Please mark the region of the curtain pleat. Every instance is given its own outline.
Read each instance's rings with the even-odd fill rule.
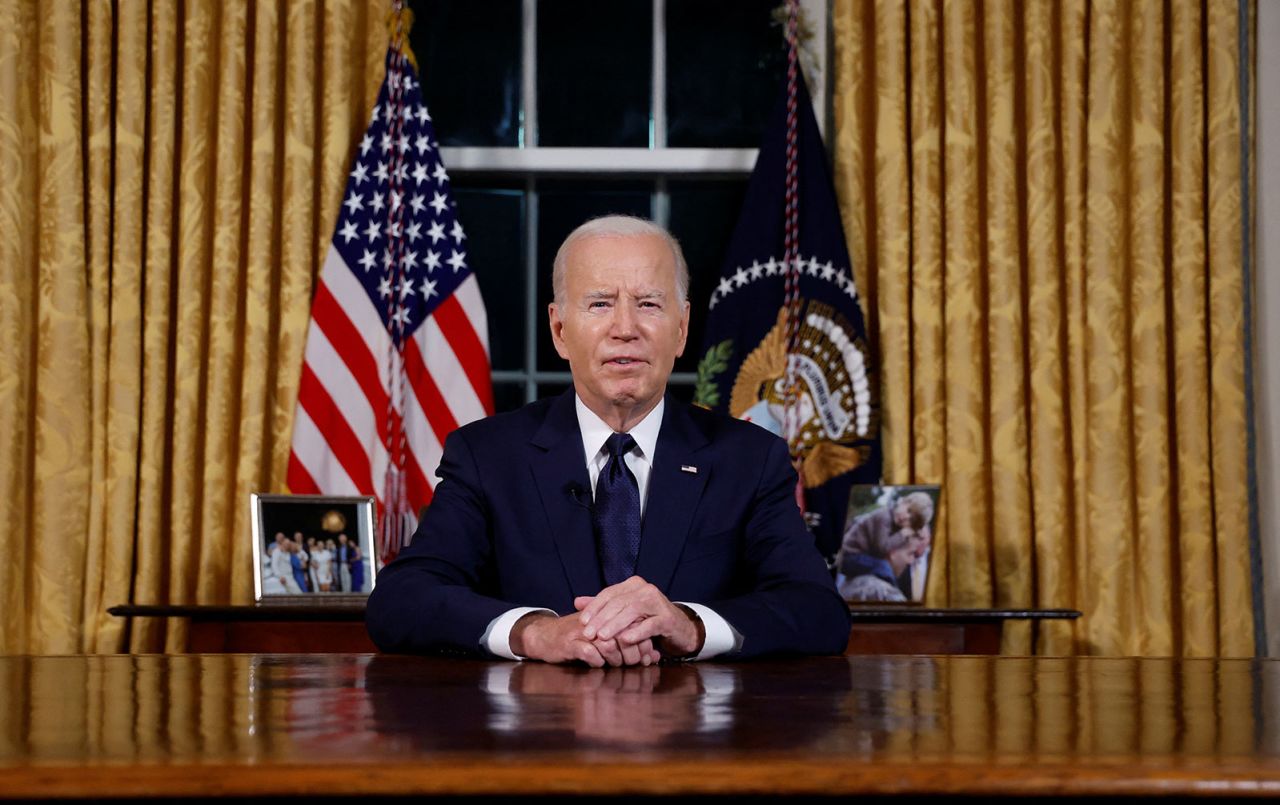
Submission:
[[[0,456],[0,522],[5,522],[4,548],[8,558],[0,575],[7,612],[28,615],[4,619],[3,648],[26,646],[54,653],[78,650],[83,632],[81,593],[86,562],[92,452],[90,371],[91,364],[85,158],[81,9],[75,4],[36,9],[6,6],[0,72],[4,77],[0,142],[4,165],[0,242],[0,286],[4,376],[0,381],[0,426],[7,444]]]
[[[386,3],[72,3],[0,3],[0,366],[0,430],[8,441],[0,456],[0,547],[8,559],[0,565],[1,653],[180,649],[185,643],[185,625],[137,618],[130,629],[105,609],[119,603],[243,603],[252,599],[249,492],[282,490],[312,286],[340,203],[346,165],[374,101],[389,33]]]
[[[1242,208],[1241,139],[1239,25],[1238,3],[1215,0],[1208,4],[1207,67],[1207,204],[1209,354],[1210,470],[1212,474],[1214,533],[1216,611],[1221,625],[1216,642],[1217,652],[1226,655],[1250,655],[1254,652],[1252,576],[1247,539],[1249,526],[1247,410],[1244,379],[1244,273],[1242,267]]]
[[[1082,621],[1006,630],[1005,651],[1169,655],[1252,654],[1244,380],[1239,5],[1229,0],[1198,4],[934,0],[910,3],[864,0],[835,4],[835,174],[847,232],[880,353],[887,483],[941,483],[945,487],[927,600],[941,606],[1070,607],[1085,612]]]

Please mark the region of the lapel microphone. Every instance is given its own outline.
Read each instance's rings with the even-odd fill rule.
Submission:
[[[565,487],[565,492],[568,498],[575,504],[589,511],[593,511],[593,504],[590,492],[577,482],[569,482]]]

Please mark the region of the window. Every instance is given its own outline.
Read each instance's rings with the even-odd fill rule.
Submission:
[[[690,267],[691,330],[688,345],[671,378],[672,393],[690,398],[708,304],[744,195],[762,130],[781,94],[787,62],[777,0],[610,0],[425,0],[410,4],[416,16],[411,41],[468,242],[487,311],[496,408],[501,412],[561,391],[571,382],[567,365],[553,350],[545,309],[551,298],[550,269],[556,249],[569,231],[590,217],[615,212],[647,216],[668,226],[682,244]],[[804,2],[812,97],[825,98],[823,76],[811,68],[825,63],[826,3]]]

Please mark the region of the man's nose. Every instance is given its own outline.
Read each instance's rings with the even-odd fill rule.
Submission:
[[[625,304],[615,306],[611,324],[611,335],[616,338],[629,339],[635,337],[636,314],[632,306]]]

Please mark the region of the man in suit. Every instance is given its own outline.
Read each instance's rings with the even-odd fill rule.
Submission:
[[[796,477],[784,442],[755,425],[686,406],[666,396],[667,380],[689,332],[688,273],[678,244],[665,230],[645,220],[613,216],[587,222],[568,236],[554,262],[550,328],[557,351],[570,363],[574,388],[561,396],[459,428],[446,441],[433,499],[409,547],[380,574],[366,612],[370,636],[385,651],[443,650],[593,665],[648,665],[662,658],[747,657],[770,653],[839,653],[848,641],[849,616],[795,504]]]

